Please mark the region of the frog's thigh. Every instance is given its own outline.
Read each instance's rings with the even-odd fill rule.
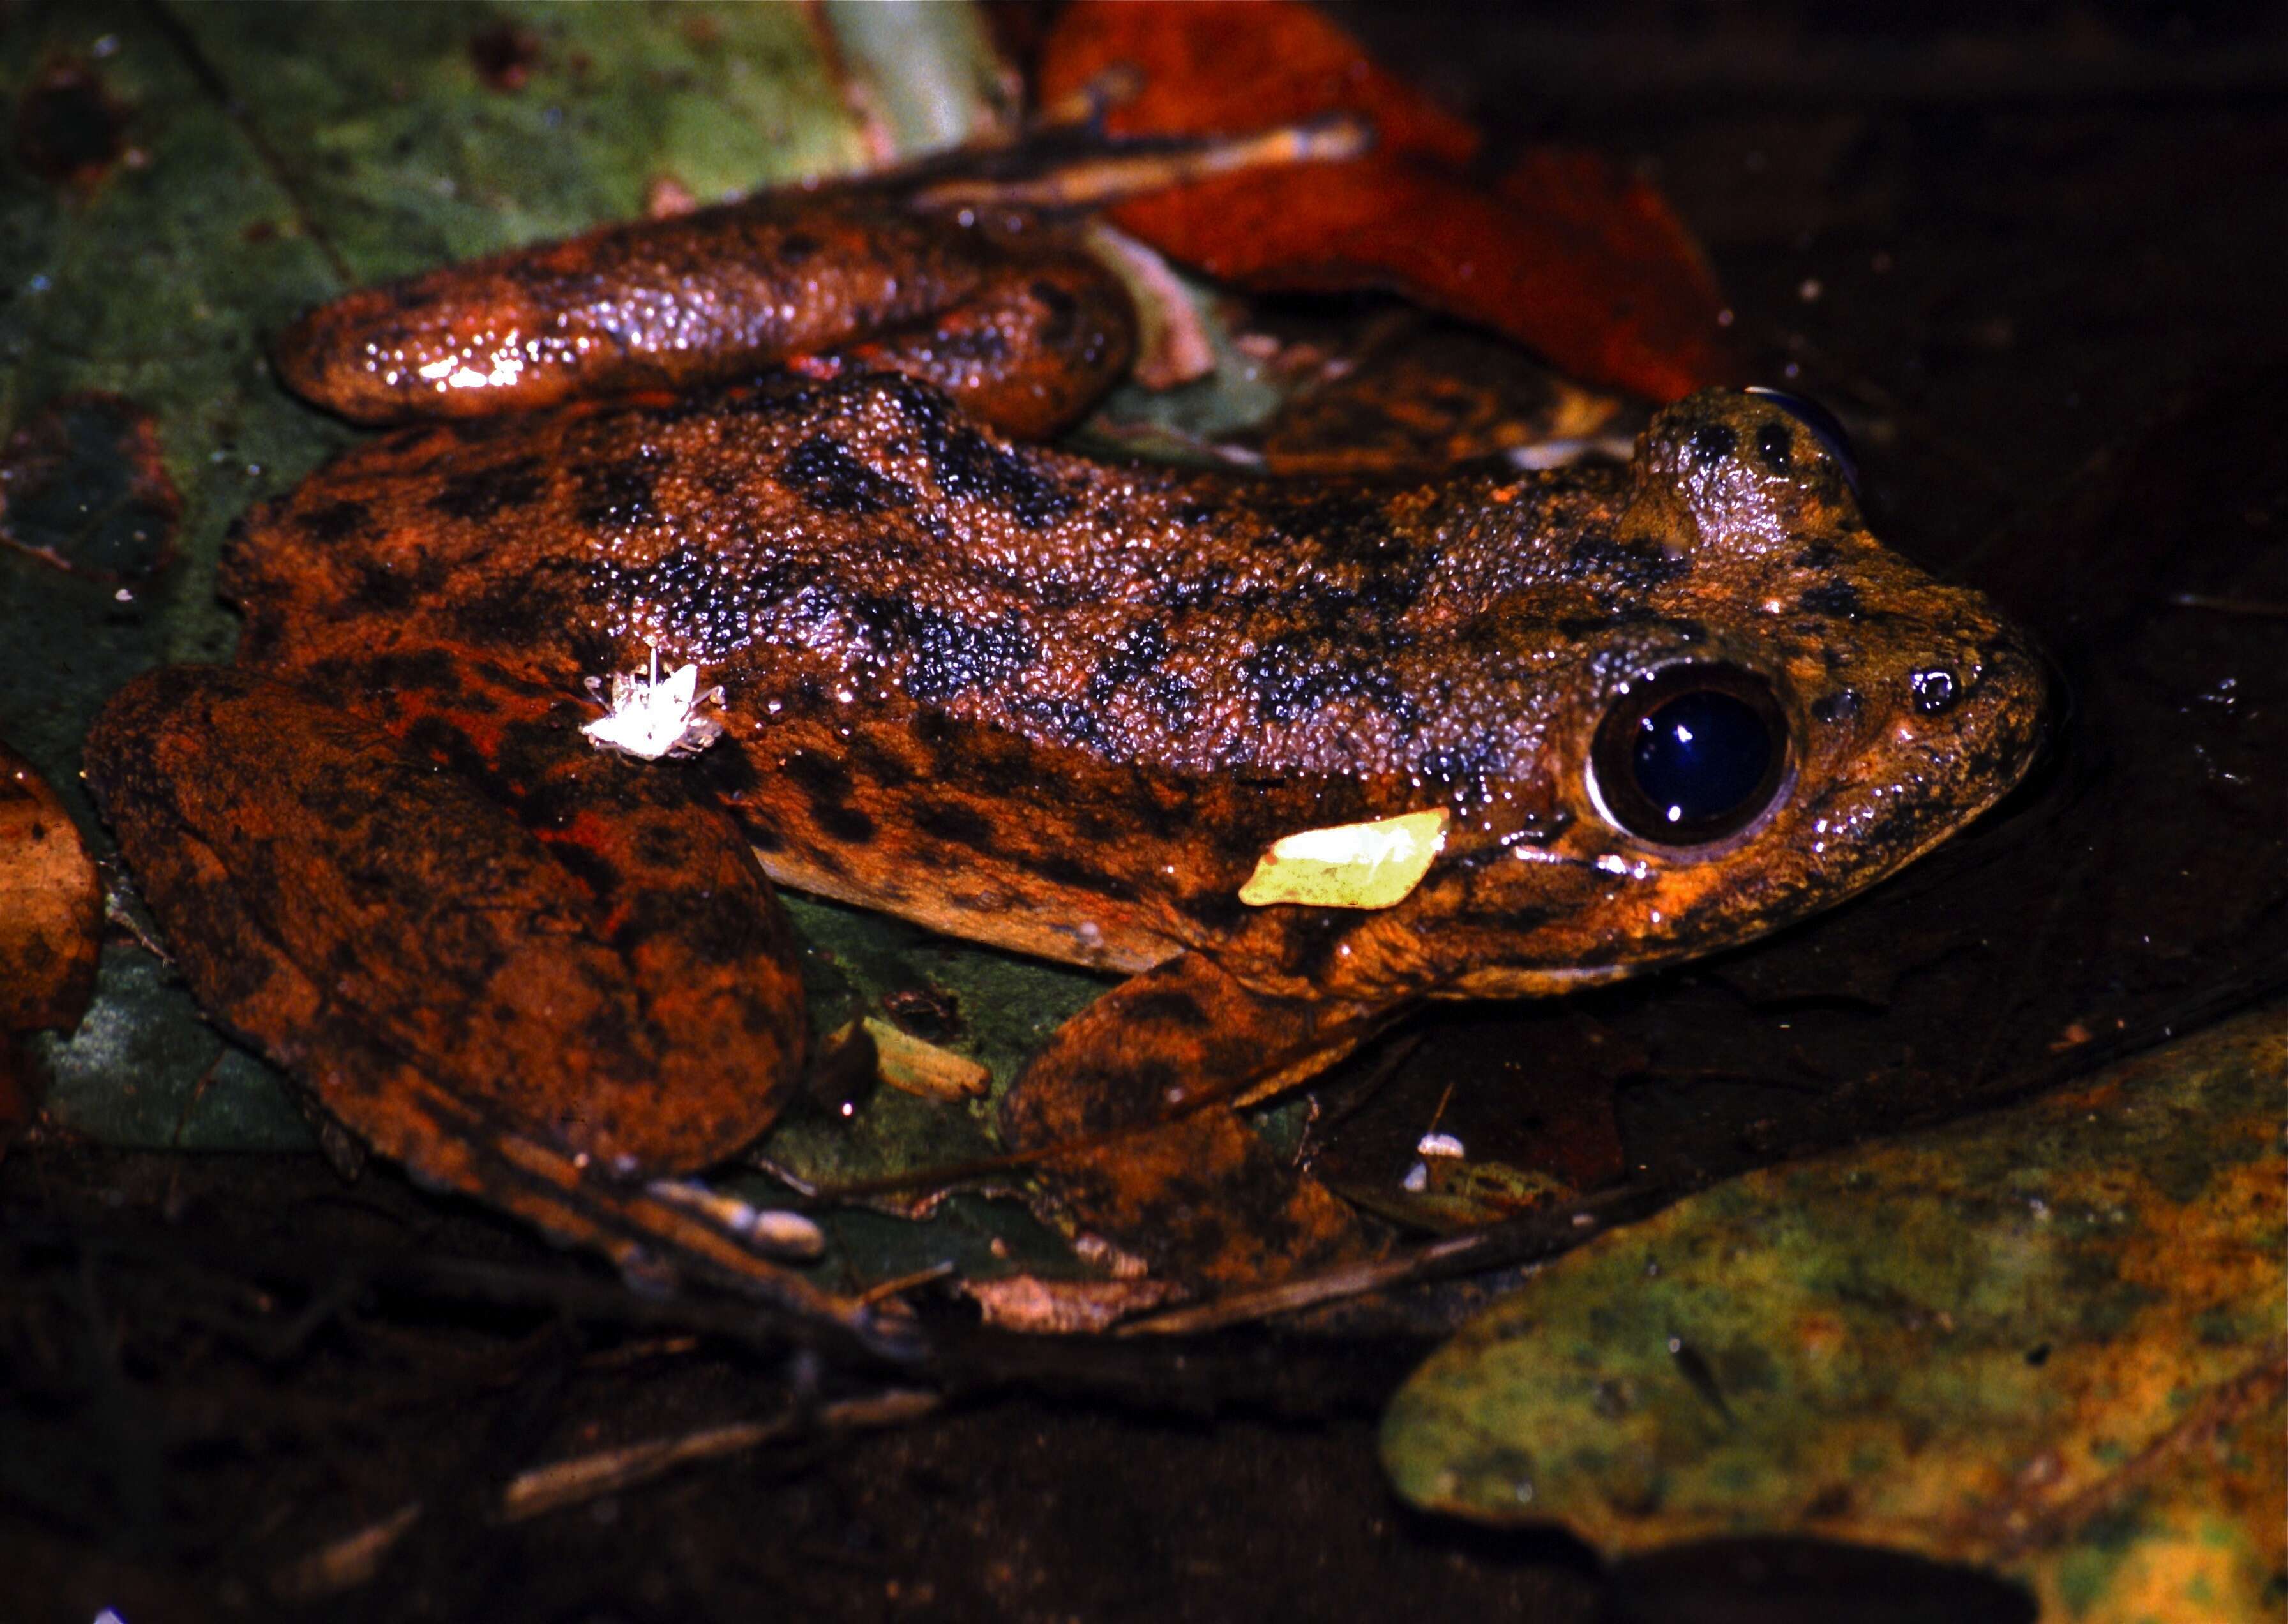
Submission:
[[[1082,1226],[1147,1259],[1157,1272],[1231,1288],[1261,1283],[1310,1267],[1363,1254],[1367,1246],[1355,1214],[1315,1181],[1277,1159],[1228,1103],[1274,1080],[1293,1082],[1339,1059],[1388,1019],[1388,1010],[1363,1004],[1267,998],[1251,992],[1200,953],[1186,953],[1123,984],[1064,1024],[1014,1083],[1002,1110],[1005,1132],[1020,1150],[1074,1145],[1043,1162],[1044,1177]]]
[[[621,784],[576,781],[587,746],[572,729],[529,812],[585,840],[584,873],[483,795],[283,683],[230,668],[179,668],[143,677],[115,697],[89,736],[87,775],[195,994],[306,1085],[355,1132],[437,1177],[500,1200],[440,1134],[512,1137],[602,1173],[687,1170],[726,1157],[767,1125],[780,1083],[800,1063],[799,983],[775,908],[727,823],[706,808],[633,805]],[[500,737],[544,737],[551,723],[494,712]],[[633,844],[676,864],[668,877],[622,849]],[[423,1079],[421,1092],[386,1084],[401,1074]]]

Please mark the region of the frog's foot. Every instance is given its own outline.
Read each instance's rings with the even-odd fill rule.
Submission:
[[[433,649],[333,661],[343,690],[376,696],[377,718],[351,717],[286,683],[232,668],[176,668],[147,674],[115,697],[88,736],[86,776],[203,1006],[267,1053],[354,1132],[425,1179],[504,1207],[634,1268],[679,1267],[855,1328],[860,1311],[826,1297],[729,1225],[646,1187],[646,1179],[719,1162],[761,1132],[799,1062],[804,1032],[791,942],[736,829],[671,775],[595,751],[577,732],[589,707]]]
[[[1003,1107],[1004,1133],[1023,1151],[1053,1150],[1042,1163],[1043,1177],[1073,1219],[1163,1274],[1227,1290],[1262,1284],[1306,1268],[1364,1256],[1370,1245],[1354,1213],[1309,1175],[1282,1162],[1241,1119],[1234,1106],[1305,1079],[1342,1057],[1390,1018],[1387,1005],[1266,997],[1250,991],[1202,954],[1188,952],[1119,986],[1064,1024],[1014,1083]]]

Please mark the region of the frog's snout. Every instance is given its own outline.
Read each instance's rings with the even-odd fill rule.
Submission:
[[[1970,724],[1984,736],[1973,743],[1995,778],[1993,796],[1997,800],[2027,776],[2049,749],[2070,700],[2062,671],[2030,635],[2005,623],[1980,644],[1977,674],[1967,701],[1980,706],[1983,713]]]
[[[1940,799],[1954,807],[1958,824],[1999,800],[2028,776],[2046,748],[2059,709],[2060,681],[2053,663],[2030,635],[1998,618],[1952,654],[1913,664],[1903,673],[1896,712],[1927,773],[1934,763],[1943,763],[1933,783],[1944,786]]]

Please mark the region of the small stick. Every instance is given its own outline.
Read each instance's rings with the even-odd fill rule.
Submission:
[[[892,1389],[870,1396],[827,1405],[813,1413],[798,1406],[766,1421],[734,1423],[566,1458],[521,1472],[506,1485],[496,1514],[503,1523],[521,1521],[626,1489],[689,1463],[743,1453],[790,1436],[899,1425],[917,1420],[940,1406],[940,1395],[922,1389]],[[282,1600],[306,1603],[355,1588],[375,1579],[386,1555],[423,1517],[425,1503],[416,1501],[281,1569],[273,1580],[273,1591]]]

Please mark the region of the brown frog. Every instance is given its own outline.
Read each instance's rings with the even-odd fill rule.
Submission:
[[[631,1262],[656,1259],[856,1319],[654,1177],[722,1161],[767,1126],[802,1058],[805,1029],[788,936],[763,877],[963,936],[1128,976],[1053,1036],[1007,1092],[1001,1119],[1080,1222],[1168,1271],[1236,1284],[1359,1250],[1356,1222],[1330,1194],[1267,1154],[1233,1109],[1319,1071],[1420,999],[1556,993],[1703,954],[1783,926],[1871,884],[1959,827],[2014,784],[2035,750],[2043,683],[2027,641],[1978,593],[1934,581],[1872,539],[1831,445],[1780,403],[1712,391],[1662,410],[1625,469],[1458,473],[1428,484],[1295,483],[1094,461],[1012,440],[1067,423],[1121,367],[1130,342],[1117,285],[1025,227],[923,218],[865,190],[749,203],[458,267],[340,301],[289,335],[280,369],[308,397],[362,420],[445,414],[359,445],[243,521],[223,576],[248,625],[236,665],[154,672],[116,697],[88,743],[88,774],[197,995],[386,1155]],[[1394,906],[1253,905],[1240,893],[1283,836],[1426,811],[1443,815],[1427,873]],[[677,754],[650,761],[595,748],[590,681],[656,661],[703,690]]]

